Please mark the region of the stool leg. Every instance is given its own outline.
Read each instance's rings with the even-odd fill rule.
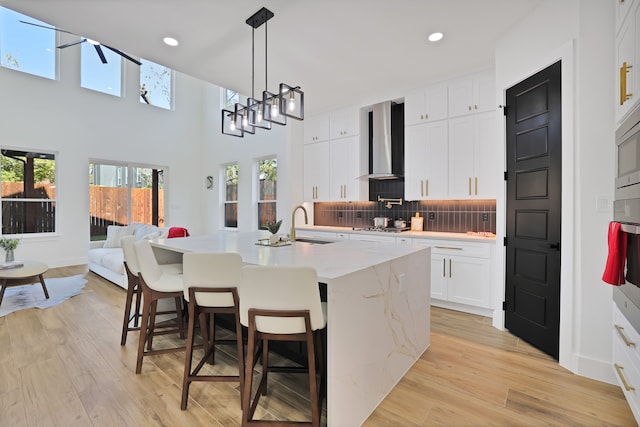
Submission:
[[[0,290],[0,303],[1,305],[2,301],[7,285],[7,280],[2,280],[2,284]]]
[[[192,296],[188,305],[189,318],[188,323],[187,339],[183,380],[181,404],[181,409],[184,410],[187,408],[189,388],[191,381],[190,379],[191,375],[193,348],[195,329],[195,322],[196,312],[194,299]]]
[[[140,374],[141,372],[144,354],[144,348],[147,334],[149,326],[149,318],[151,306],[153,305],[154,301],[151,301],[151,297],[150,292],[144,292],[144,300],[143,311],[140,330],[139,338],[137,359],[136,368],[136,374]]]
[[[315,351],[313,331],[307,329],[307,338],[306,339],[308,358],[309,382],[310,398],[312,417],[312,427],[319,427],[319,421],[320,419],[318,403],[318,394],[316,374],[316,370]]]
[[[154,336],[157,306],[157,299],[153,299],[150,305],[150,311],[148,327],[147,338],[147,351],[151,351]]]
[[[135,310],[136,316],[135,314],[134,321],[134,327],[139,327],[140,315],[140,309],[142,297],[142,292],[139,284],[137,284],[135,288],[136,301]]]
[[[127,292],[124,311],[124,315],[122,331],[121,342],[121,346],[124,346],[126,343],[127,335],[129,328],[131,310],[131,306],[133,297],[133,289],[135,285],[130,283],[128,287]],[[136,313],[136,320],[137,318],[137,312]]]

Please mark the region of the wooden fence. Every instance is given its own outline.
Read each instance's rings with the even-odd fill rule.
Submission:
[[[128,189],[110,187],[90,186],[90,204],[89,208],[90,220],[90,236],[105,236],[108,225],[125,225],[129,223],[128,212],[131,212],[131,222],[136,222],[152,224],[152,188],[135,188],[131,189],[131,206],[128,206]],[[158,200],[158,212],[159,216],[157,226],[164,227],[164,191],[159,189]]]
[[[4,201],[2,204],[2,234],[17,234],[34,233],[55,232],[55,217],[56,213],[55,196],[55,184],[45,183],[36,183],[33,189],[25,193],[23,183],[21,182],[1,182],[1,193],[3,198],[16,199],[11,201]],[[35,201],[26,201],[23,199],[42,199]]]

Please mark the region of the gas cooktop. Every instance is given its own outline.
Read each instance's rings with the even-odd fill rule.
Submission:
[[[407,231],[411,228],[407,227],[402,228],[388,227],[353,227],[351,228],[355,231],[367,231],[382,232],[397,233],[405,231]]]

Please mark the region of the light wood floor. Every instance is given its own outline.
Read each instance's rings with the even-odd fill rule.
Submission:
[[[180,410],[181,385],[184,361],[184,352],[145,358],[142,375],[134,375],[137,333],[130,333],[126,347],[119,346],[124,290],[88,272],[88,284],[82,294],[52,308],[23,310],[0,318],[0,426],[188,426],[203,425],[236,426],[240,424],[239,391],[236,383],[195,383],[191,386],[189,406],[185,412]],[[549,358],[509,334],[495,330],[487,318],[434,308],[432,312],[432,342],[430,347],[366,422],[365,426],[539,426],[546,425],[605,426],[632,426],[637,425],[619,388],[571,374]],[[309,415],[305,381],[294,374],[278,374],[256,415],[265,419],[294,418],[302,421]],[[44,277],[61,277],[86,272],[86,266],[50,270]],[[224,366],[214,368],[233,373],[234,359],[222,351],[217,360]],[[153,346],[171,343],[159,339]]]

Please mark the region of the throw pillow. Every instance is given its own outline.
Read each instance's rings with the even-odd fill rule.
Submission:
[[[111,225],[107,227],[107,238],[103,247],[106,248],[117,248],[121,247],[120,240],[123,237],[131,234],[131,229],[127,226],[119,226]]]

